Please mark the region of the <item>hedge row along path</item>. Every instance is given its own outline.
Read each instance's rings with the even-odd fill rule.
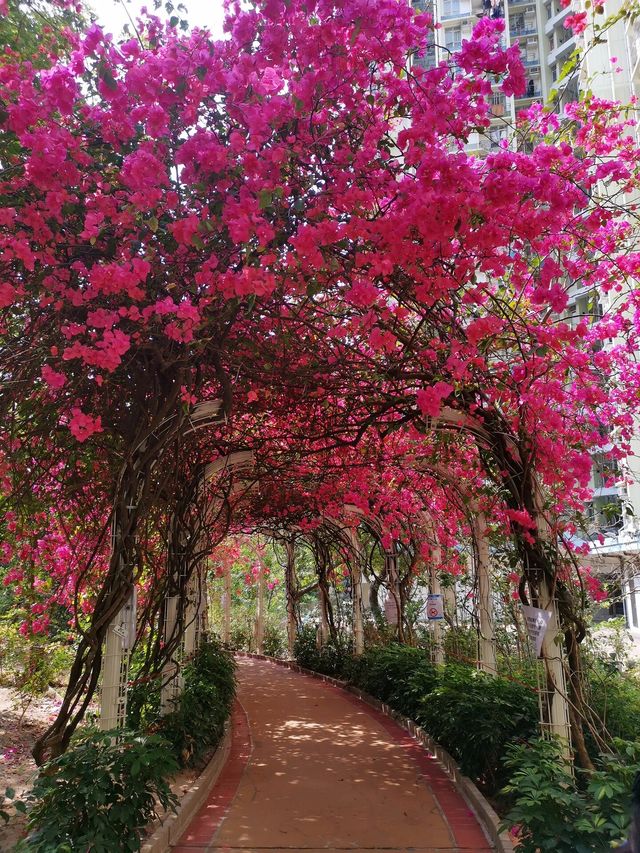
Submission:
[[[214,853],[277,853],[334,851],[402,853],[437,853],[455,851],[486,853],[492,849],[475,817],[439,767],[396,723],[334,686],[261,660],[239,660],[239,700],[247,715],[235,712],[232,755],[207,801],[187,829],[174,853],[204,850]]]

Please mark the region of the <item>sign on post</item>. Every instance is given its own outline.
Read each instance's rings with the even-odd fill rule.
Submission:
[[[535,649],[537,658],[541,655],[543,641],[552,615],[552,611],[525,605],[521,605],[524,616],[530,640]]]
[[[444,600],[443,595],[438,593],[439,594],[429,594],[427,597],[427,617],[429,621],[438,621],[444,619]]]
[[[398,613],[398,606],[395,597],[389,592],[384,602],[385,617],[388,624],[396,626],[399,620]]]

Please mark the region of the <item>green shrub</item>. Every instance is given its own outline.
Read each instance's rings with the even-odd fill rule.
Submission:
[[[263,641],[263,651],[265,655],[277,658],[283,657],[286,650],[286,641],[285,637],[279,629],[273,626],[266,626]]]
[[[155,735],[145,736],[120,730],[111,732],[93,732],[76,741],[64,755],[46,764],[40,771],[28,800],[31,805],[28,819],[30,834],[16,849],[37,853],[58,853],[90,850],[94,853],[112,853],[116,851],[139,851],[142,830],[156,816],[157,802],[165,810],[174,807],[176,800],[164,778],[178,770],[168,742]]]
[[[538,739],[526,744],[511,744],[506,747],[505,767],[515,772],[503,792],[515,799],[505,818],[504,825],[518,831],[518,853],[536,853],[539,847],[541,852],[554,850],[560,853],[569,850],[581,853],[581,842],[575,831],[575,823],[581,816],[585,804],[576,791],[569,765],[563,760],[560,745],[556,742]]]
[[[505,783],[506,777],[503,761],[507,744],[516,740],[526,740],[536,735],[539,715],[538,699],[535,692],[525,686],[460,665],[449,665],[441,672],[439,682],[433,691],[424,698],[417,719],[424,727],[457,761],[463,773],[469,776],[488,792],[494,792]]]
[[[598,760],[599,769],[588,777],[586,792],[589,803],[588,810],[577,823],[577,828],[585,833],[587,837],[601,833],[607,841],[621,841],[626,834],[630,816],[629,811],[631,791],[636,775],[640,770],[640,742],[626,741],[617,738],[614,742],[617,753],[601,754]]]
[[[602,664],[596,664],[589,674],[590,703],[602,722],[601,736],[606,731],[615,738],[633,740],[640,735],[640,684],[637,678],[630,673],[621,673],[612,668]]]
[[[339,639],[335,642],[332,638],[321,648],[317,648],[316,629],[312,626],[305,626],[297,636],[294,646],[294,656],[299,665],[317,672],[334,677],[342,677],[348,672],[350,659],[350,642]]]
[[[444,633],[443,644],[446,659],[452,661],[463,663],[467,663],[476,660],[478,655],[478,634],[475,628],[469,627],[458,626],[450,628]]]
[[[219,742],[235,696],[235,666],[232,655],[212,640],[200,646],[193,660],[184,670],[184,685],[176,711],[158,719],[158,730],[172,745],[181,766],[200,766],[205,763],[209,755]]]
[[[44,695],[51,685],[58,685],[65,682],[75,654],[73,646],[58,639],[53,639],[43,634],[33,635],[26,638],[20,633],[18,623],[7,617],[0,617],[0,681],[16,689],[22,696],[29,697]]]
[[[387,703],[405,716],[416,719],[425,696],[433,691],[437,683],[437,671],[423,649],[394,644],[370,648],[352,664],[350,674],[350,680],[364,691]]]
[[[127,727],[133,730],[147,730],[158,720],[160,705],[160,692],[161,682],[159,678],[141,680],[129,689],[127,699],[127,714],[126,721]]]
[[[559,743],[538,738],[526,744],[508,746],[505,766],[514,772],[504,791],[512,800],[512,805],[505,817],[504,826],[518,831],[518,853],[602,853],[611,849],[612,842],[619,842],[625,837],[629,818],[629,803],[633,779],[640,766],[640,744],[616,741],[620,755],[600,755],[598,770],[589,776],[581,791],[579,785],[583,780],[579,776],[577,784]]]
[[[253,652],[253,637],[251,631],[248,630],[242,627],[234,627],[231,631],[229,646],[233,651],[238,651]]]

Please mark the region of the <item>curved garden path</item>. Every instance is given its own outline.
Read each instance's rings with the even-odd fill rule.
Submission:
[[[443,853],[448,850],[481,853],[492,850],[476,819],[437,764],[399,726],[345,691],[326,683],[262,660],[240,659],[238,669],[240,706],[235,709],[231,755],[211,794],[182,837],[173,853],[193,853],[198,850],[216,853],[325,853],[329,851],[404,853]]]

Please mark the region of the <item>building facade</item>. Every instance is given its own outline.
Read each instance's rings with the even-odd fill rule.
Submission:
[[[549,104],[562,115],[566,105],[579,99],[581,90],[590,90],[596,97],[628,103],[633,95],[640,97],[640,20],[620,19],[596,40],[592,17],[580,44],[571,30],[566,27],[567,18],[583,0],[577,0],[565,7],[560,0],[415,0],[414,5],[422,11],[429,11],[438,25],[431,48],[419,61],[428,67],[446,58],[469,38],[478,19],[486,16],[505,20],[505,44],[519,43],[528,86],[519,98],[508,98],[496,88],[492,97],[492,124],[486,132],[471,134],[466,149],[481,156],[498,147],[504,139],[510,141],[517,112],[536,102]],[[632,447],[633,455],[619,463],[610,455],[615,437],[604,438],[602,446],[593,458],[592,482],[593,500],[586,508],[584,537],[592,554],[584,560],[606,581],[610,594],[609,606],[597,614],[600,619],[623,615],[629,630],[640,648],[640,424]],[[606,296],[587,292],[576,286],[570,294],[567,316],[575,322],[587,317],[595,321],[608,309]],[[620,11],[623,0],[606,0],[596,11],[599,24]],[[570,74],[564,72],[577,46],[587,47],[580,62]],[[594,3],[587,14],[593,15]]]

